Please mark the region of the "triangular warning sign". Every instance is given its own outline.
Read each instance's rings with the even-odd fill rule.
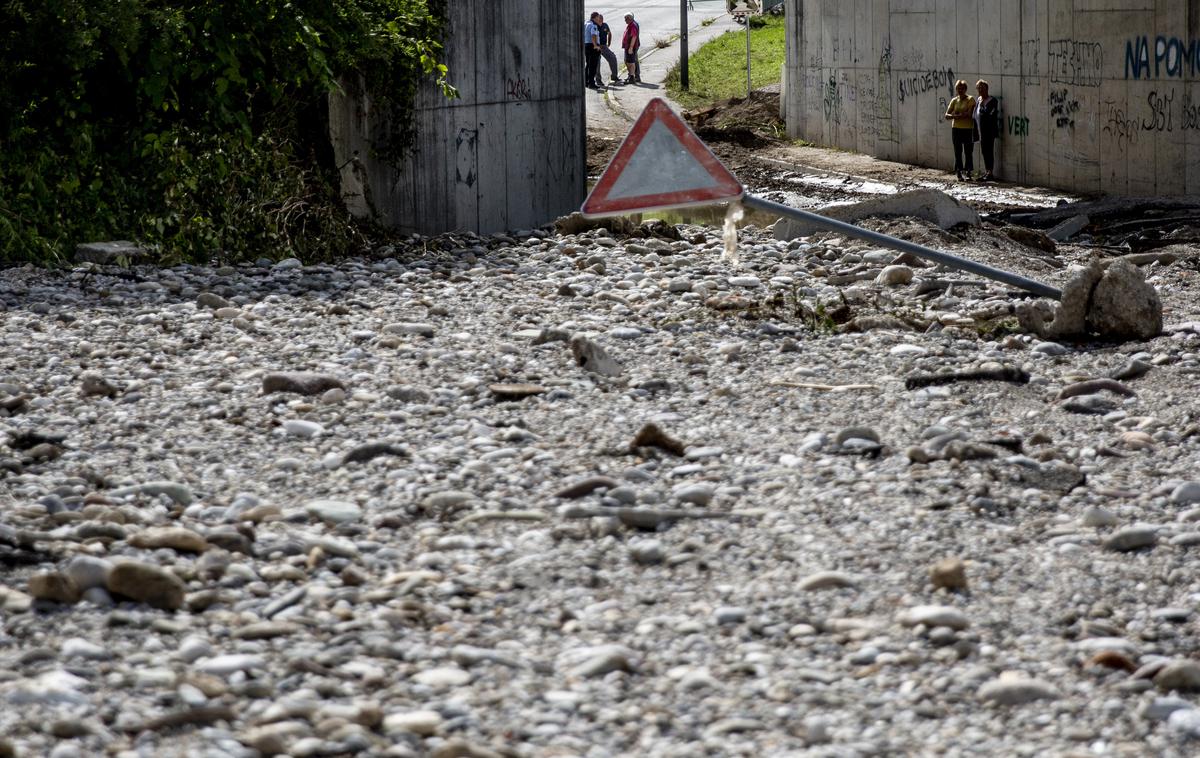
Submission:
[[[712,204],[736,200],[744,194],[743,186],[663,99],[655,98],[647,106],[635,123],[581,208],[583,215],[589,217],[615,215],[659,209]]]

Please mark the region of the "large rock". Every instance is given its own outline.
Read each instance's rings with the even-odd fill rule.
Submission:
[[[1147,282],[1139,268],[1124,260],[1118,259],[1110,263],[1092,293],[1091,304],[1087,314],[1087,327],[1094,333],[1113,339],[1126,340],[1145,340],[1158,336],[1162,331],[1162,306],[1157,290]]]
[[[864,201],[855,204],[830,206],[820,210],[819,214],[831,219],[852,223],[866,218],[885,216],[917,217],[938,225],[941,229],[948,229],[959,224],[980,225],[980,218],[977,212],[944,192],[933,189],[922,189]],[[791,219],[783,219],[773,227],[776,238],[780,240],[789,240],[814,233],[819,228],[811,224]]]
[[[570,346],[577,365],[585,371],[608,377],[619,377],[623,372],[623,367],[599,344],[586,335],[578,334],[571,338]]]
[[[116,564],[109,574],[107,588],[110,593],[148,604],[152,607],[169,610],[176,610],[183,606],[186,587],[179,577],[167,570],[150,564],[129,561]]]
[[[276,372],[267,374],[263,377],[262,394],[270,394],[280,392],[294,393],[304,395],[316,395],[321,394],[331,389],[346,389],[345,384],[338,378],[328,375],[309,372]]]
[[[1093,335],[1112,340],[1146,340],[1159,335],[1162,330],[1162,310],[1160,298],[1154,287],[1146,282],[1140,270],[1129,262],[1118,259],[1104,262],[1096,261],[1076,271],[1063,288],[1061,301],[1056,307],[1043,299],[1018,305],[1017,314],[1022,328],[1048,340],[1082,338]]]

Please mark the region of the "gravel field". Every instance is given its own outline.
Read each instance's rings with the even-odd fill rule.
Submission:
[[[1018,331],[1012,312],[1021,295],[829,234],[780,243],[766,229],[743,228],[738,268],[722,260],[721,229],[681,225],[682,241],[593,231],[420,239],[365,259],[307,268],[294,260],[250,266],[0,271],[0,756],[581,756],[1186,756],[1199,754],[1200,454],[1200,300],[1195,295],[1196,256],[1185,251],[1142,269],[1162,291],[1168,329],[1153,341],[1112,345],[1044,342]],[[1009,244],[987,247],[985,260],[1058,283],[1068,271]],[[945,233],[906,223],[946,248],[983,249],[985,231]],[[1059,263],[1081,263],[1087,251],[1060,245]]]

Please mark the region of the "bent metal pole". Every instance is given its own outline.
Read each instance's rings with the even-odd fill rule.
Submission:
[[[743,205],[750,208],[794,219],[821,228],[839,232],[911,254],[942,265],[981,276],[1020,288],[1040,296],[1061,300],[1062,292],[1058,289],[1043,283],[1009,272],[943,252],[937,251],[918,244],[771,201],[745,193],[741,200]]]

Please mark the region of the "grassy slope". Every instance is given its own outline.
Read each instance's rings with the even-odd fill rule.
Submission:
[[[706,44],[689,57],[689,92],[680,91],[678,65],[670,71],[666,82],[670,97],[686,108],[702,106],[725,98],[746,96],[746,71],[745,30],[729,32]],[[785,26],[783,16],[765,16],[766,26],[751,31],[751,64],[752,84],[756,88],[779,82],[785,57]]]

